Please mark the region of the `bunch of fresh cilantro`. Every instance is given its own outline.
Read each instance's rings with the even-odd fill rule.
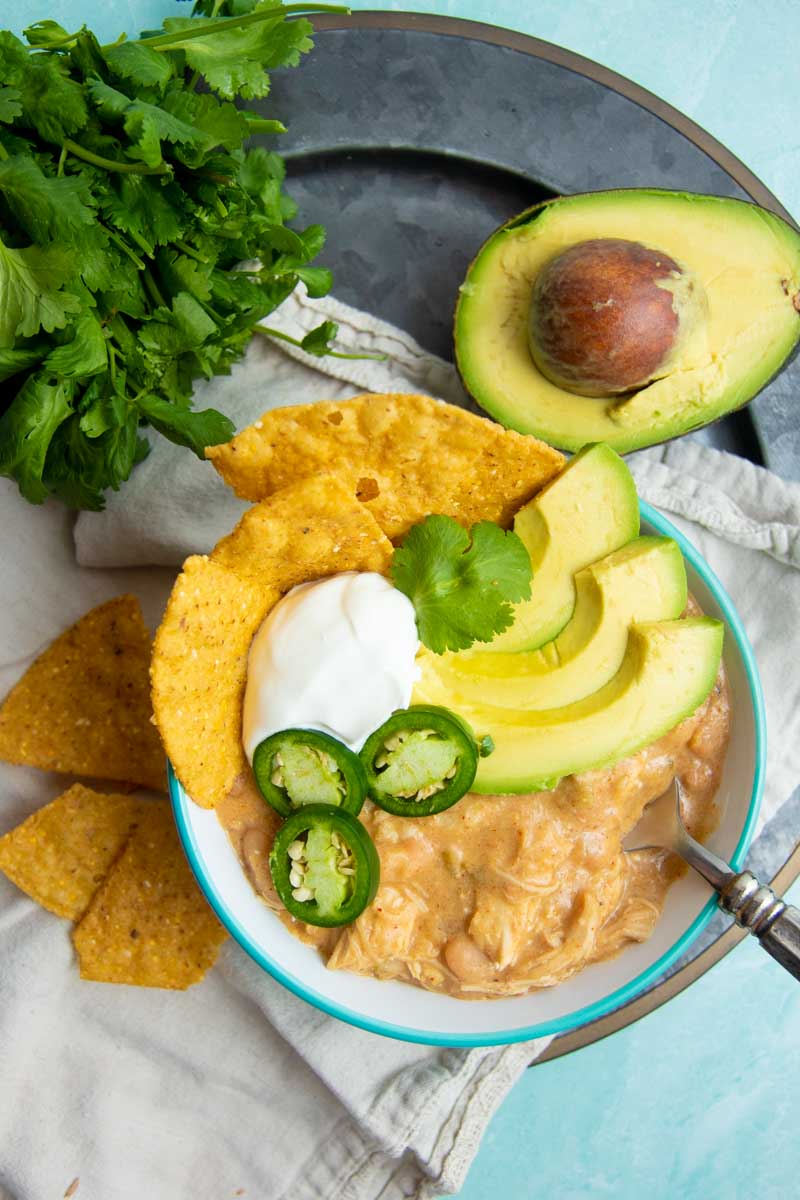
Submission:
[[[16,480],[24,497],[37,504],[53,493],[74,507],[101,509],[105,489],[118,488],[149,449],[139,430],[146,425],[196,453],[233,436],[233,423],[215,410],[191,410],[193,380],[229,371],[259,322],[303,281],[313,297],[330,288],[329,271],[309,265],[324,244],[324,230],[316,225],[298,233],[285,226],[296,210],[282,189],[285,168],[279,156],[261,146],[242,148],[253,135],[280,133],[284,127],[236,103],[268,95],[268,68],[295,64],[311,47],[309,22],[291,15],[332,6],[275,4],[273,0],[198,0],[191,17],[166,19],[161,31],[103,46],[86,27],[72,34],[50,20],[26,29],[27,45],[8,31],[0,34],[0,473]],[[325,353],[336,328],[327,322],[302,343],[313,353]]]

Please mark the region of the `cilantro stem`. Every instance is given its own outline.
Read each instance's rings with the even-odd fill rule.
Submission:
[[[256,324],[252,331],[265,337],[278,339],[303,349],[302,342],[276,329],[258,324]],[[340,359],[384,361],[389,357],[385,354],[354,354],[327,350],[326,356]]]
[[[144,164],[127,163],[108,159],[95,154],[91,151],[86,149],[71,139],[65,138],[63,142],[63,148],[75,156],[103,169],[123,173],[149,175],[162,175],[170,172],[170,168],[164,162],[157,167],[149,167]]]
[[[143,274],[143,278],[146,288],[154,302],[158,307],[167,308],[169,307],[161,293],[150,271],[145,266]]]
[[[188,243],[182,240],[176,240],[175,243],[176,248],[189,257],[205,265],[209,263],[210,260],[202,255]]]
[[[0,160],[4,160],[9,158],[9,154],[1,142],[0,143]]]
[[[123,238],[114,231],[104,226],[110,238],[133,262],[139,270],[145,270],[145,265],[139,257],[132,251]]]
[[[199,22],[196,27],[152,37],[137,39],[151,49],[168,49],[187,40],[204,37],[234,29],[238,29],[273,18],[304,12],[327,12],[347,14],[351,11],[347,6],[326,4],[304,4],[301,3],[260,10],[243,16]]]
[[[249,133],[281,134],[287,132],[286,127],[280,121],[274,120],[251,117],[247,116]]]
[[[66,147],[62,147],[57,166],[57,177],[62,177],[64,173],[64,166],[68,153]]]

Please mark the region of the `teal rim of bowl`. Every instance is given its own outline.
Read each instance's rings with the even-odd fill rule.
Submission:
[[[169,791],[180,839],[192,869],[205,896],[223,925],[255,962],[297,996],[331,1016],[369,1032],[408,1042],[462,1048],[510,1044],[573,1031],[631,1002],[672,965],[685,952],[710,921],[719,906],[713,896],[676,942],[654,963],[628,983],[591,1004],[554,1019],[501,1032],[456,1034],[422,1031],[365,1016],[331,1000],[298,980],[252,940],[219,894],[201,864],[199,849],[186,815],[190,800],[168,761]],[[763,792],[766,756],[766,725],[763,693],[753,650],[735,607],[719,579],[692,544],[666,517],[642,500],[641,516],[662,535],[676,540],[686,560],[709,588],[735,641],[745,667],[755,724],[755,768],[749,808],[739,840],[730,861],[733,870],[741,869],[757,822]]]

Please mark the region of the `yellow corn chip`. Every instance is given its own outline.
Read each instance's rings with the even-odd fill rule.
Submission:
[[[205,453],[225,480],[241,498],[258,501],[291,482],[325,469],[341,477],[355,496],[365,504],[389,538],[397,539],[412,525],[433,512],[451,515],[467,527],[482,519],[509,526],[515,511],[561,470],[565,460],[559,452],[533,437],[519,434],[458,407],[418,395],[365,395],[341,402],[324,402],[271,410],[227,444],[209,447]]]
[[[90,611],[39,656],[8,695],[0,708],[0,759],[47,770],[119,781],[163,790],[165,779],[164,753],[151,719],[148,674],[150,640],[136,597],[124,594]]]
[[[333,476],[317,475],[282,489],[247,511],[232,533],[217,544],[210,556],[212,560],[228,567],[242,578],[284,592],[299,583],[350,570],[387,572],[394,549],[363,504],[356,501],[341,480]]]
[[[59,916],[77,920],[83,913],[125,844],[133,827],[146,816],[150,802],[127,795],[99,793],[76,784],[0,839],[0,869],[24,892],[43,907]]]
[[[153,705],[166,752],[189,795],[202,807],[211,807],[228,792],[238,774],[248,768],[241,742],[241,715],[249,647],[252,638],[281,593],[254,585],[204,556],[189,557],[173,589],[155,640],[151,673]]]
[[[213,963],[226,934],[197,885],[183,853],[168,802],[151,801],[147,820],[137,826],[73,934],[82,979],[184,990],[201,979]]]
[[[370,515],[334,478],[315,477],[283,490],[248,511],[233,532],[208,556],[189,558],[176,583],[155,641],[151,676],[154,711],[167,753],[188,794],[202,807],[212,807],[227,794],[240,774],[250,770],[242,746],[241,716],[250,641],[280,596],[296,583],[346,570],[386,570],[392,549]]]

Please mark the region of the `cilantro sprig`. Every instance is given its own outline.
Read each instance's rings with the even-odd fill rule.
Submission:
[[[258,324],[303,281],[312,296],[330,289],[330,272],[311,264],[325,243],[323,228],[288,229],[296,208],[283,189],[285,165],[265,140],[285,130],[280,121],[249,110],[246,101],[268,96],[270,69],[296,65],[311,48],[311,24],[295,14],[344,8],[323,4],[280,4],[270,0],[198,0],[192,16],[167,19],[160,30],[103,46],[85,26],[73,33],[49,19],[26,28],[23,39],[0,31],[0,472],[16,480],[24,497],[37,503],[54,494],[76,507],[100,509],[106,489],[119,488],[150,447],[140,433],[145,425],[202,457],[206,446],[229,440],[235,430],[230,418],[214,410],[192,410],[193,381],[230,371]],[[328,321],[306,337],[311,353],[326,353],[338,330]]]
[[[519,536],[488,521],[477,522],[468,532],[451,517],[433,514],[411,528],[393,558],[391,573],[394,586],[407,595],[414,605],[420,640],[435,653],[464,650],[476,642],[489,642],[513,622],[513,604],[530,597],[532,571],[528,553]]]

